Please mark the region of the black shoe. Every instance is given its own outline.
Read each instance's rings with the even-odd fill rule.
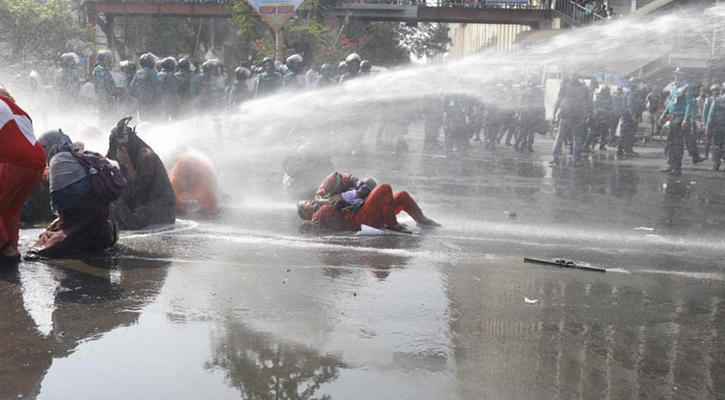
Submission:
[[[695,165],[706,160],[706,158],[698,157],[697,158],[693,158],[692,163],[693,161],[693,165]]]
[[[387,229],[395,232],[407,234],[412,234],[412,231],[411,231],[405,227],[406,226],[402,224],[398,224],[398,226],[394,227],[388,227]]]
[[[667,173],[669,173],[673,171],[673,167],[668,165],[669,166],[660,169],[660,172]]]
[[[668,173],[671,176],[680,176],[681,174],[681,170],[673,170]]]
[[[416,223],[420,226],[427,227],[441,227],[441,224],[438,223],[430,218],[424,217],[424,218]]]

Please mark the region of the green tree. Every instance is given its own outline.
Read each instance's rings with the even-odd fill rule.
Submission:
[[[8,42],[15,56],[21,61],[33,59],[55,59],[61,54],[68,51],[78,51],[85,47],[84,39],[88,37],[87,32],[77,27],[73,14],[70,8],[71,4],[70,0],[0,0],[0,29],[6,32],[8,36]]]

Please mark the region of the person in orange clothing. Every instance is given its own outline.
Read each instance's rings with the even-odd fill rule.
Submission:
[[[46,166],[46,155],[42,146],[35,138],[31,119],[28,114],[17,105],[4,86],[0,83],[0,266],[10,266],[17,265],[20,259],[18,249],[20,218],[20,209],[23,204],[30,196],[41,179]]]
[[[201,156],[191,153],[187,153],[178,160],[170,172],[170,178],[176,197],[176,211],[214,213],[218,212],[218,196],[219,194],[216,170],[211,162]]]
[[[312,226],[319,230],[346,230],[359,231],[363,224],[379,229],[384,228],[403,233],[412,233],[405,226],[397,221],[396,215],[403,210],[409,215],[421,226],[434,227],[440,226],[437,222],[425,216],[418,205],[406,191],[393,192],[390,184],[382,184],[375,187],[363,201],[358,202],[353,197],[346,201],[347,196],[343,193],[337,198],[311,200],[298,202],[298,214],[303,220],[312,221]]]

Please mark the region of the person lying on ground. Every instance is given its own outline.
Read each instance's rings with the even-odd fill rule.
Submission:
[[[46,164],[46,156],[41,144],[35,139],[32,121],[29,115],[16,104],[14,99],[2,84],[0,84],[0,266],[16,266],[20,260],[20,254],[18,250],[20,215],[21,206],[30,196],[42,177]]]
[[[338,207],[340,201],[333,199],[326,199],[302,201],[298,203],[298,214],[303,220],[311,221],[313,227],[319,231],[326,230],[341,231],[345,230],[360,231],[363,224],[380,229],[384,228],[403,233],[412,233],[405,226],[397,221],[396,215],[404,211],[414,219],[419,225],[427,227],[436,227],[440,226],[437,222],[425,216],[417,204],[406,191],[393,192],[390,184],[382,184],[375,187],[357,207]]]
[[[315,195],[315,200],[328,200],[334,203],[338,203],[343,200],[343,193],[347,193],[347,199],[355,198],[363,201],[378,184],[373,178],[360,179],[348,173],[333,172],[332,174],[328,175],[319,187]]]
[[[131,118],[121,119],[112,131],[109,140],[109,149],[106,157],[119,163],[126,183],[122,196],[111,205],[111,219],[118,224],[120,230],[138,230],[152,225],[171,224],[175,223],[175,212],[176,200],[174,191],[165,168],[160,158],[142,139],[137,136],[136,131],[127,125]]]
[[[116,227],[109,219],[110,204],[100,198],[92,187],[90,173],[78,158],[83,156],[73,144],[70,138],[60,130],[46,133],[38,139],[46,150],[49,173],[51,209],[58,212],[58,217],[47,228],[28,252],[29,257],[36,256],[52,258],[67,258],[77,254],[102,250],[115,244],[118,237]],[[100,164],[103,160],[101,159],[94,163]]]

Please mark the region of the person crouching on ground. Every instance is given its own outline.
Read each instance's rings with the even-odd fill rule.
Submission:
[[[109,219],[110,205],[100,199],[92,189],[89,174],[75,155],[77,151],[70,138],[61,131],[51,131],[40,137],[39,141],[46,151],[49,172],[51,208],[60,215],[51,223],[27,253],[31,256],[36,256],[52,258],[66,258],[76,254],[103,250],[115,244],[118,238],[115,226]]]
[[[21,206],[30,196],[42,177],[46,162],[45,152],[34,136],[32,121],[26,112],[21,109],[2,84],[0,84],[0,267],[7,266],[16,266],[20,260],[20,254],[18,250],[20,215]]]
[[[311,221],[313,227],[318,230],[334,230],[339,231],[346,230],[359,231],[363,224],[379,229],[384,228],[403,233],[412,233],[405,226],[397,221],[396,215],[403,210],[409,215],[421,226],[436,227],[440,225],[433,220],[426,217],[411,196],[406,191],[393,192],[390,184],[382,184],[375,187],[364,200],[358,199],[346,192],[341,193],[339,198],[321,199],[302,201],[298,203],[298,214],[303,220]]]
[[[121,119],[112,131],[109,141],[109,148],[106,158],[119,162],[126,184],[121,197],[111,204],[111,217],[121,230],[138,230],[152,225],[171,224],[175,222],[175,210],[176,200],[174,191],[165,168],[159,156],[141,139],[137,135],[135,131],[127,125],[131,118]]]

